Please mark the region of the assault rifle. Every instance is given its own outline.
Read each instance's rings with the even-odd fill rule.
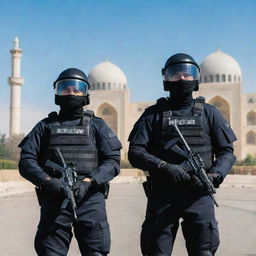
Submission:
[[[61,153],[59,148],[57,146],[54,151],[55,155],[60,163],[62,164],[60,165],[49,160],[46,161],[45,166],[46,166],[53,169],[53,171],[57,171],[61,176],[60,180],[64,187],[67,196],[64,200],[61,206],[61,209],[66,209],[66,208],[70,202],[73,212],[73,216],[75,220],[77,219],[76,208],[76,204],[73,191],[73,187],[75,183],[77,180],[77,175],[75,167],[75,164],[72,162],[66,164]]]
[[[207,192],[211,197],[214,202],[214,203],[218,208],[218,204],[214,196],[216,192],[214,186],[208,177],[205,170],[206,168],[204,162],[199,153],[196,153],[191,150],[184,137],[180,131],[176,123],[173,124],[173,125],[186,149],[186,152],[179,148],[176,143],[172,143],[171,147],[168,143],[165,148],[168,149],[172,150],[177,153],[181,155],[187,159],[188,163],[192,169],[193,174],[197,176],[202,183]],[[177,140],[174,141],[177,142]]]

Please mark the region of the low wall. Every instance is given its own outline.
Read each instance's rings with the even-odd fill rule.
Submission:
[[[25,179],[19,174],[18,170],[15,170],[9,169],[7,170],[0,170],[0,182],[17,181],[24,181]]]
[[[0,182],[17,181],[25,181],[25,179],[19,174],[18,170],[0,170]],[[120,175],[123,176],[131,176],[140,177],[144,176],[144,172],[140,170],[136,169],[121,169]]]
[[[23,181],[26,180],[22,177],[20,175],[18,171],[19,170],[0,170],[0,182],[17,181]],[[256,175],[256,166],[236,166],[234,167],[233,167],[230,173],[231,174],[251,175]],[[140,170],[136,169],[121,169],[120,175],[118,176],[129,176],[140,177],[144,176],[144,172]]]
[[[245,174],[252,175],[256,175],[256,166],[234,166],[231,171],[230,174],[238,174],[247,175]]]

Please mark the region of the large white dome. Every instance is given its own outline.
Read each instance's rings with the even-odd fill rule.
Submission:
[[[241,69],[238,63],[234,58],[218,49],[218,50],[209,55],[205,58],[200,66],[201,72],[201,82],[206,83],[219,82],[224,83],[240,83],[241,81]]]
[[[92,86],[92,90],[124,90],[127,86],[127,79],[123,71],[117,66],[107,60],[95,66],[90,72],[88,76],[89,81]]]

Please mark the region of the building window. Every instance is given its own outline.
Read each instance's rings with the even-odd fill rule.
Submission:
[[[234,77],[234,82],[236,82],[236,74]]]
[[[249,98],[248,101],[248,103],[254,103],[254,102],[253,98]]]
[[[225,82],[226,81],[226,77],[225,74],[222,74],[222,81]]]
[[[250,111],[247,115],[247,125],[256,125],[256,112],[252,111]]]
[[[218,73],[216,76],[216,82],[220,82],[220,78]]]
[[[210,75],[210,82],[213,82],[213,75]]]
[[[204,76],[204,82],[207,83],[207,76]]]
[[[106,88],[105,82],[103,82],[102,85],[102,90],[105,90]]]
[[[111,84],[112,83],[108,82],[108,87],[109,91],[111,88]]]
[[[246,140],[247,144],[251,144],[255,145],[256,143],[256,135],[253,131],[249,131],[251,132],[248,132],[246,136]]]
[[[228,82],[231,82],[231,75],[228,75]]]
[[[100,87],[100,83],[97,83],[97,88],[99,91]]]
[[[238,82],[240,82],[240,76],[238,76]]]

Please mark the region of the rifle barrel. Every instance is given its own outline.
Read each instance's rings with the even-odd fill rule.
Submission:
[[[189,153],[191,152],[191,150],[189,146],[181,133],[176,123],[174,123],[175,130],[178,132],[179,136],[184,144]]]

